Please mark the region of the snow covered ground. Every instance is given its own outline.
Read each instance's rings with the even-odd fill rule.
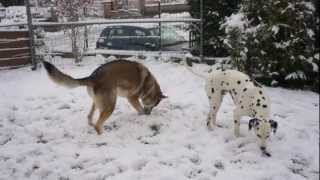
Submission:
[[[272,100],[272,118],[279,123],[278,133],[271,137],[269,144],[273,157],[268,158],[261,156],[256,140],[248,130],[247,117],[241,120],[241,131],[242,137],[238,138],[233,137],[232,116],[233,104],[230,97],[226,97],[218,116],[218,123],[222,126],[211,132],[207,130],[205,121],[209,108],[204,89],[204,80],[195,76],[184,67],[178,64],[160,62],[153,59],[141,60],[154,74],[158,80],[164,92],[169,98],[160,103],[150,116],[138,115],[124,99],[119,98],[115,111],[105,125],[105,132],[100,136],[96,135],[95,130],[87,125],[87,114],[91,105],[91,101],[84,88],[68,89],[55,85],[47,76],[43,68],[33,72],[28,68],[0,71],[0,180],[28,179],[93,180],[185,180],[189,179],[202,180],[303,180],[307,179],[314,180],[319,179],[319,95],[308,91],[298,91],[279,88],[266,88]],[[64,61],[58,60],[54,62],[61,70],[76,77],[82,77],[88,75],[97,67],[105,61],[102,57],[91,57],[79,66],[74,65],[66,59]],[[203,64],[195,67],[198,71],[208,69]]]

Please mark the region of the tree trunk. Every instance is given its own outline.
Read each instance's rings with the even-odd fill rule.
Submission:
[[[71,29],[71,33],[72,49],[72,53],[75,60],[75,63],[77,63],[81,62],[81,59],[79,49],[77,42],[77,36],[76,27],[72,27]]]

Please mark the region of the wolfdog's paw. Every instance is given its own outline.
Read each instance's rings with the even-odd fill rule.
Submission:
[[[94,123],[89,121],[88,124],[90,126],[94,126]]]
[[[102,133],[102,131],[100,127],[96,126],[95,125],[95,129],[98,135],[101,135]]]

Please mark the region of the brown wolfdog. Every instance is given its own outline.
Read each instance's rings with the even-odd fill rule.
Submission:
[[[139,114],[150,114],[153,108],[158,105],[161,100],[166,97],[162,93],[159,85],[155,78],[145,66],[139,63],[125,60],[119,60],[107,63],[99,67],[89,76],[84,78],[76,79],[59,71],[56,67],[48,62],[43,62],[44,66],[47,71],[50,78],[56,83],[65,87],[74,88],[80,86],[86,86],[88,93],[93,99],[93,103],[89,114],[88,115],[88,121],[89,125],[94,126],[97,133],[101,135],[104,121],[106,121],[112,113],[115,107],[117,96],[126,97],[131,105],[137,110]],[[93,123],[92,118],[96,108],[100,109],[100,115],[95,125]],[[139,99],[141,99],[143,107],[140,102]]]

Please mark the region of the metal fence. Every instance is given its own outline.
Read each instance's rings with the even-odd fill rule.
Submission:
[[[174,15],[162,12],[162,3],[158,3],[158,14],[145,18],[140,17],[132,19],[125,18],[117,19],[89,19],[82,21],[57,23],[59,22],[32,22],[30,7],[27,0],[26,6],[28,17],[28,23],[20,23],[1,25],[0,27],[25,26],[29,26],[30,46],[30,52],[32,59],[32,69],[36,69],[37,62],[44,57],[60,56],[67,57],[76,58],[75,56],[72,36],[75,35],[77,42],[77,52],[82,56],[101,54],[105,56],[111,55],[120,56],[155,56],[160,57],[164,56],[179,57],[187,51],[197,51],[201,59],[202,57],[202,20],[192,18],[183,13]]]

